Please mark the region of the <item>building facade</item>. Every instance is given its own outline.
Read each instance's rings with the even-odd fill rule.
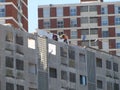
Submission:
[[[120,25],[120,2],[104,2],[101,0],[92,0],[94,2],[90,2],[91,0],[81,0],[81,3],[77,4],[67,4],[55,5],[49,4],[51,5],[42,5],[38,7],[38,28],[42,30],[46,30],[46,31],[54,33],[59,34],[59,35],[64,33],[64,34],[68,35],[70,45],[71,44],[72,44],[80,46],[88,46],[104,50],[108,52],[113,54],[120,55],[120,29],[119,31]]]
[[[26,0],[0,0],[0,24],[10,24],[14,26],[15,27],[20,28],[25,31],[28,31],[28,1]]]
[[[85,48],[82,47],[65,44],[66,43],[57,42],[54,40],[43,37],[38,37],[38,46],[40,61],[39,59],[38,78],[38,90],[120,90],[120,57],[118,56],[114,56],[110,54],[100,50],[87,47]]]
[[[16,29],[12,27],[8,26],[4,26],[0,25],[0,73],[0,90],[37,90],[38,86],[38,81],[37,67],[38,63],[37,54],[35,47],[36,47],[35,45],[36,37],[32,34],[28,34],[28,33],[23,31],[19,29]]]
[[[42,36],[42,37],[35,33],[36,34],[30,34],[19,29],[17,29],[13,27],[0,25],[0,78],[0,90],[120,90],[120,58],[119,56],[115,56],[113,55],[100,50],[88,47],[81,47],[73,45],[69,45],[63,42],[59,42]]]

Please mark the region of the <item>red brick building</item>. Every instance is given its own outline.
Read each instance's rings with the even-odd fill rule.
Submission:
[[[14,26],[14,27],[21,28],[23,30],[28,31],[28,6],[27,8],[28,4],[28,1],[26,0],[0,0],[1,5],[0,6],[0,24],[8,24],[8,23]]]
[[[61,33],[67,34],[69,39],[69,43],[72,44],[84,46],[88,46],[101,49],[109,52],[113,54],[115,54],[120,55],[120,2],[103,2],[103,0],[85,0],[81,0],[81,3],[77,4],[72,4],[50,5],[43,5],[38,7],[38,27],[40,30],[44,30],[59,34],[63,34]],[[93,2],[88,2],[88,1],[92,1]],[[87,3],[85,2],[87,1]]]

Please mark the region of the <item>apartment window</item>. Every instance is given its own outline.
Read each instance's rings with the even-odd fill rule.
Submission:
[[[61,87],[61,89],[59,90],[68,90],[68,88],[66,87]]]
[[[102,18],[101,25],[104,26],[108,25],[108,17],[102,17],[101,20]]]
[[[6,77],[9,77],[14,78],[14,74],[13,70],[9,69],[6,69]]]
[[[120,37],[120,32],[119,28],[115,28],[116,34],[116,36]]]
[[[116,16],[115,19],[115,25],[120,25],[120,17],[118,16]]]
[[[13,68],[14,66],[13,57],[10,57],[6,56],[6,67]]]
[[[107,7],[102,7],[101,10],[101,14],[107,14],[108,12]]]
[[[35,88],[29,88],[29,90],[38,90]]]
[[[96,58],[96,66],[98,67],[102,67],[102,59],[100,58]]]
[[[119,68],[117,63],[114,62],[113,65],[113,71],[114,71],[118,72],[118,68]]]
[[[64,23],[63,20],[61,21],[57,21],[57,27],[59,28],[63,28],[64,27]]]
[[[6,90],[14,90],[14,84],[12,83],[8,83],[7,81],[6,86]]]
[[[34,74],[36,74],[36,64],[29,63],[29,73]]]
[[[0,2],[4,2],[6,0],[0,0]]]
[[[102,89],[103,87],[103,82],[101,80],[97,80],[97,88]]]
[[[64,32],[63,31],[59,31],[56,33],[60,36],[64,34]]]
[[[81,17],[81,24],[84,24],[88,23],[88,17]]]
[[[72,50],[70,46],[68,51],[69,53],[69,58],[73,60],[75,60],[75,54],[74,47]]]
[[[16,43],[22,45],[23,45],[23,36],[19,35],[21,34],[16,34]]]
[[[120,13],[120,7],[118,7],[118,13]]]
[[[87,81],[86,76],[82,75],[80,75],[80,84],[82,85],[86,85],[87,83]]]
[[[96,46],[96,44],[95,40],[90,40],[90,45],[92,46]]]
[[[90,8],[90,11],[97,11],[97,6],[96,5],[88,7]]]
[[[75,16],[77,12],[76,9],[76,7],[70,7],[70,16]]]
[[[107,69],[111,69],[112,65],[111,66],[111,61],[106,60],[106,67]]]
[[[112,85],[113,87],[112,82],[107,82],[107,90],[113,90],[113,88]]]
[[[116,48],[120,48],[120,42],[117,42],[116,44]]]
[[[88,6],[81,6],[80,9],[81,12],[88,12]]]
[[[0,17],[4,17],[5,15],[5,7],[4,6],[0,6]]]
[[[22,71],[16,71],[16,79],[20,79],[24,80],[24,72]]]
[[[90,17],[90,23],[97,23],[98,21],[97,17]]]
[[[67,76],[67,72],[65,71],[61,71],[61,79],[63,80],[67,80],[68,79]]]
[[[44,8],[43,11],[43,16],[46,17],[50,17],[50,9],[48,8]]]
[[[90,34],[97,34],[98,33],[98,29],[96,28],[91,28],[90,30]]]
[[[55,78],[57,78],[57,70],[54,68],[49,68],[49,73],[50,77]]]
[[[74,68],[75,68],[75,61],[70,59],[69,60],[69,67]]]
[[[82,29],[81,31],[81,35],[88,35],[89,34],[89,30],[87,29]]]
[[[77,90],[74,88],[69,88],[69,90]],[[67,88],[67,90],[68,90],[68,89]]]
[[[61,7],[57,7],[57,17],[62,16],[63,16],[63,8]]]
[[[60,47],[60,55],[63,57],[67,57],[67,48],[65,47]]]
[[[82,46],[89,46],[89,40],[86,40],[82,39],[83,41],[81,43]]]
[[[44,28],[50,28],[50,21],[44,21]]]
[[[114,90],[119,90],[119,84],[115,83],[114,84]]]
[[[17,90],[24,90],[24,86],[21,85],[17,85]]]
[[[120,6],[115,6],[115,14],[119,14],[120,12]]]
[[[77,31],[71,31],[71,39],[76,39],[77,37]]]
[[[17,59],[16,60],[16,69],[19,70],[24,70],[24,61]]]
[[[70,26],[73,27],[77,27],[77,20],[75,19],[71,19]]]
[[[81,62],[86,62],[85,58],[85,54],[80,53],[79,56],[80,63]]]
[[[23,48],[21,46],[17,45],[16,46],[16,53],[23,55],[24,55]]]
[[[76,74],[71,72],[69,74],[69,78],[70,82],[71,82],[75,83],[76,81]]]
[[[6,41],[11,42],[13,42],[13,33],[8,31],[7,33],[6,31]]]
[[[109,32],[107,31],[102,31],[102,37],[109,37]]]

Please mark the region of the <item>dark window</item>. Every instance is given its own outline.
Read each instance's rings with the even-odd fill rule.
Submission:
[[[50,77],[55,78],[57,78],[57,70],[54,68],[49,68]]]
[[[115,83],[114,84],[114,90],[119,90],[119,84]]]
[[[16,43],[22,45],[23,45],[23,37],[17,34],[16,35]]]
[[[109,32],[107,31],[102,31],[102,37],[109,37]]]
[[[67,80],[67,72],[65,71],[61,71],[61,79],[66,80]]]
[[[69,67],[74,68],[75,68],[75,60],[73,60],[69,59]]]
[[[101,80],[97,80],[97,88],[103,89],[101,88],[103,88],[103,84]]]
[[[75,90],[77,89],[71,88],[68,89],[71,90]],[[66,90],[68,90],[67,88]]]
[[[6,56],[6,67],[8,67],[13,68],[14,66],[13,62],[13,58],[11,57]]]
[[[16,46],[16,53],[23,55],[24,55],[23,49],[24,48],[17,45]]]
[[[70,82],[76,82],[76,77],[75,73],[71,73],[70,71],[70,73],[69,76],[70,74],[69,78]]]
[[[81,54],[80,52],[79,57],[80,62],[85,62],[86,61],[85,58],[85,54]]]
[[[60,48],[60,55],[63,57],[67,57],[67,48],[61,47]]]
[[[21,85],[17,85],[17,90],[24,90],[24,86]]]
[[[87,81],[86,76],[80,75],[80,84],[82,85],[86,85],[87,83]]]
[[[16,69],[19,70],[24,70],[24,62],[22,60],[16,59]]]
[[[29,90],[38,90],[35,88],[29,88]]]
[[[112,82],[107,82],[107,90],[113,90],[113,87]]]
[[[108,61],[107,59],[106,63],[106,67],[107,69],[111,69],[111,61]]]
[[[102,59],[100,58],[96,58],[96,66],[98,67],[102,67]]]
[[[75,59],[75,51],[70,49],[68,50],[69,52],[69,58],[73,60]]]
[[[117,63],[113,63],[113,70],[117,72],[118,72],[118,64]]]
[[[6,83],[6,90],[14,90],[14,84],[10,83]]]

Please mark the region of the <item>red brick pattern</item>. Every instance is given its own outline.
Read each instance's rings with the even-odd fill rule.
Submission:
[[[56,15],[56,8],[55,7],[51,7],[50,10],[50,17],[55,17]]]
[[[43,29],[44,28],[43,25],[43,20],[39,20],[38,23],[38,25],[39,29]]]
[[[70,18],[65,18],[64,21],[64,27],[70,27]]]
[[[51,26],[51,28],[57,28],[57,20],[56,19],[52,19],[50,20]]]
[[[108,5],[108,14],[114,14],[114,5]]]
[[[116,39],[110,39],[109,42],[109,48],[112,49],[116,48],[116,44],[114,43],[116,43],[115,40]]]
[[[43,8],[38,8],[38,17],[43,17]]]
[[[109,28],[109,37],[115,37],[115,28],[113,27],[111,28]]]
[[[71,35],[70,37],[70,30],[64,30],[64,34],[66,34],[70,40]]]
[[[114,25],[114,16],[108,16],[108,19],[109,25]]]
[[[63,7],[63,12],[64,16],[69,16],[70,14],[70,12],[69,7]]]
[[[17,23],[18,19],[18,10],[12,5],[6,5],[6,11],[5,9],[6,13],[6,17],[13,17],[16,21]],[[28,8],[26,7],[27,6],[22,3],[22,12],[21,12],[27,19],[28,17]],[[22,20],[21,20],[23,27],[27,32],[28,30],[28,22],[22,15]],[[6,23],[10,23],[14,26],[19,28],[19,25],[12,20],[6,20]],[[16,0],[6,0],[6,2],[13,2],[13,3],[17,8],[18,4],[18,1]],[[24,0],[26,4],[27,4],[27,0]]]

